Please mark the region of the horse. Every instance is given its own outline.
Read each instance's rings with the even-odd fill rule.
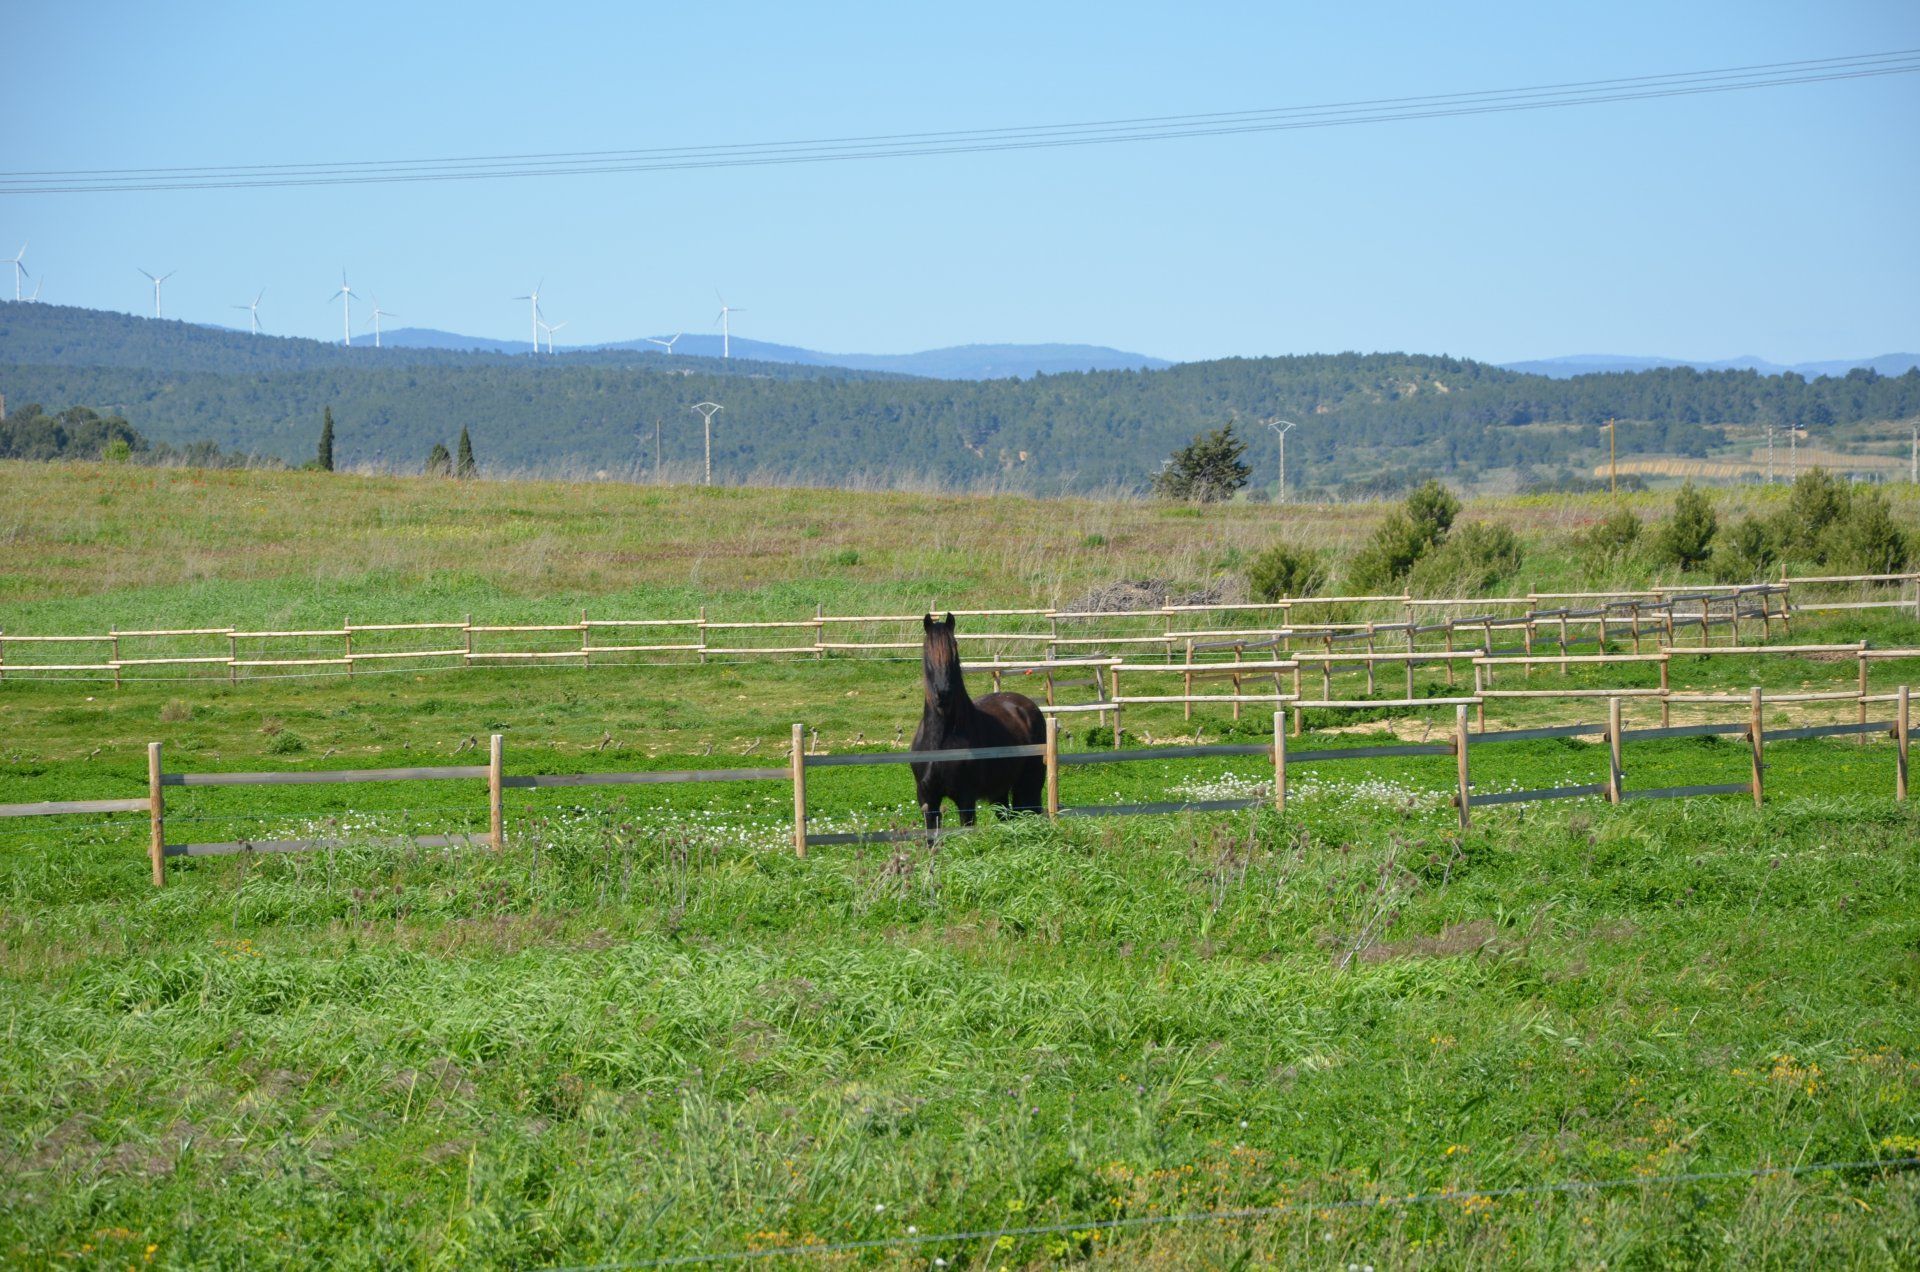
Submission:
[[[1037,705],[1025,695],[1000,691],[975,700],[969,696],[963,678],[952,613],[941,620],[930,614],[923,616],[923,713],[911,745],[912,752],[1032,745],[1045,741],[1045,718]],[[977,803],[983,799],[1022,812],[1042,812],[1046,763],[1038,756],[993,759],[910,763],[927,832],[939,830],[944,799],[952,799],[964,826],[975,825]]]

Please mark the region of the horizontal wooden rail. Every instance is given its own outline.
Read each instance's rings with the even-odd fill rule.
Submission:
[[[1809,726],[1767,730],[1765,734],[1767,742],[1849,735],[1862,735],[1879,733],[1892,734],[1896,728],[1895,722],[1891,721],[1870,722]]]
[[[736,768],[680,771],[651,771],[503,776],[500,786],[514,789],[625,785],[639,785],[741,781],[790,780],[790,771],[785,768]]]
[[[1472,745],[1494,744],[1598,735],[1604,734],[1607,727],[1603,722],[1590,725],[1580,724],[1524,729],[1473,733]]]
[[[1369,709],[1435,707],[1466,705],[1470,706],[1479,705],[1482,700],[1477,696],[1467,697],[1405,698],[1391,699],[1301,699],[1291,704],[1300,708],[1329,709]]]
[[[1714,722],[1710,723],[1623,730],[1620,737],[1624,740],[1653,740],[1716,735],[1745,734],[1750,726],[1743,722]]]
[[[1044,757],[1048,748],[1043,743],[977,748],[945,749],[936,751],[868,753],[850,753],[834,755],[803,756],[804,765],[809,768],[914,763],[940,763],[999,759]]]
[[[1271,744],[1255,744],[1212,744],[1178,747],[1141,748],[1129,750],[1062,753],[1057,761],[1064,766],[1203,757],[1271,755]]]
[[[0,804],[0,818],[97,813],[145,812],[150,810],[150,801],[145,798],[60,801],[43,801],[23,803]]]
[[[324,770],[279,772],[185,773],[162,774],[161,784],[167,786],[194,787],[327,784],[422,780],[459,780],[486,779],[490,769],[484,765],[357,770]]]

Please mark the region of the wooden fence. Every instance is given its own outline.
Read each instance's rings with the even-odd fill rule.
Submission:
[[[1920,572],[1905,574],[1784,578],[1777,583],[1604,592],[1532,592],[1523,597],[1431,599],[1400,595],[1306,597],[1264,602],[1169,605],[1137,611],[1072,611],[1047,607],[955,610],[999,630],[959,631],[964,649],[991,650],[1001,672],[1028,665],[1044,670],[1051,698],[1054,674],[1092,651],[1152,651],[1167,660],[1268,649],[1286,657],[1318,645],[1323,654],[1357,641],[1372,655],[1389,645],[1453,652],[1464,638],[1486,655],[1510,651],[1533,654],[1543,638],[1566,655],[1577,633],[1603,647],[1616,640],[1674,648],[1689,633],[1710,647],[1718,629],[1737,647],[1744,623],[1770,641],[1776,622],[1790,636],[1793,615],[1820,611],[1909,610],[1920,617]],[[684,618],[581,618],[568,623],[490,624],[462,621],[342,623],[339,627],[247,630],[230,627],[133,629],[74,635],[0,632],[0,678],[93,675],[115,682],[167,669],[239,679],[294,675],[354,676],[357,672],[543,663],[588,666],[655,656],[683,661],[902,654],[919,649],[918,614],[814,615],[808,618],[745,621],[711,619],[703,608]],[[1899,595],[1856,600],[1810,600],[1793,597],[1794,587],[1893,588]],[[1398,612],[1396,622],[1340,616],[1358,610]]]
[[[1634,800],[1742,794],[1760,806],[1764,792],[1764,743],[1795,739],[1884,733],[1895,742],[1894,797],[1907,800],[1910,733],[1910,688],[1903,684],[1893,693],[1861,698],[1861,721],[1764,730],[1762,712],[1766,701],[1805,701],[1809,695],[1717,694],[1692,695],[1701,704],[1746,704],[1744,720],[1627,729],[1624,724],[1624,697],[1609,696],[1605,725],[1576,724],[1487,732],[1468,727],[1469,698],[1322,703],[1331,707],[1453,707],[1454,732],[1441,741],[1291,751],[1284,710],[1274,710],[1271,741],[1062,753],[1057,718],[1047,717],[1044,743],[947,751],[808,755],[802,724],[794,724],[786,767],[523,775],[505,773],[503,735],[491,735],[487,765],[279,772],[167,773],[158,741],[148,746],[148,787],[146,797],[0,804],[0,818],[145,812],[149,818],[149,861],[153,886],[164,886],[171,858],[302,851],[340,847],[346,837],[192,843],[169,842],[166,835],[167,788],[431,781],[484,782],[490,827],[485,835],[458,833],[404,837],[401,842],[432,846],[506,846],[503,792],[508,789],[767,781],[790,782],[793,799],[792,846],[800,857],[812,846],[893,842],[927,837],[924,829],[814,834],[808,830],[808,771],[823,768],[1030,757],[1044,760],[1044,813],[1050,818],[1242,810],[1267,806],[1286,813],[1290,767],[1392,757],[1451,756],[1455,767],[1454,805],[1462,830],[1469,826],[1473,807],[1600,796],[1615,804]],[[1062,767],[1225,756],[1266,758],[1272,769],[1270,797],[1109,805],[1062,806],[1059,779]],[[1474,794],[1469,754],[1477,746],[1599,735],[1609,748],[1605,783]],[[1751,761],[1745,781],[1663,788],[1627,788],[1622,746],[1628,742],[1732,733],[1746,739]],[[1868,701],[1893,705],[1891,719],[1866,721]]]

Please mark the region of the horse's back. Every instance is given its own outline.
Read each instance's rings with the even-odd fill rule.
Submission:
[[[974,705],[977,714],[987,716],[1007,734],[1006,741],[999,745],[1020,745],[1036,743],[1045,739],[1044,715],[1033,700],[1022,694],[1011,692],[997,692],[976,699]]]

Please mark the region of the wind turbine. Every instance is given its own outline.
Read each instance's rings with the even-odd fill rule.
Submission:
[[[550,356],[554,351],[552,333],[568,324],[565,320],[557,324],[549,324],[541,320],[536,320],[538,330],[547,333],[547,351]],[[538,344],[536,343],[534,352],[538,352]]]
[[[372,321],[376,339],[376,348],[381,348],[381,328],[380,321],[383,316],[401,316],[381,309],[377,297],[373,298]]]
[[[23,243],[16,256],[6,263],[11,263],[15,271],[16,291],[16,303],[22,299],[21,292],[22,281],[26,272],[23,264],[24,254],[27,244]]]
[[[177,271],[172,271],[157,277],[143,269],[136,270],[153,282],[155,297],[155,318],[163,318],[162,301],[162,286],[166,280],[172,277]]]
[[[730,358],[730,342],[729,317],[732,312],[745,312],[744,309],[729,306],[716,290],[716,295],[720,300],[721,307],[716,321],[723,327],[723,358]]]
[[[44,282],[44,274],[36,280],[36,285],[34,291],[28,299],[30,303],[37,303],[41,288]]]
[[[333,294],[342,300],[343,308],[343,345],[350,346],[351,342],[350,327],[350,313],[351,299],[357,298],[357,294],[352,292],[347,280],[346,273],[343,267],[341,287]]]
[[[233,305],[232,308],[247,310],[250,314],[252,334],[256,335],[260,334],[260,328],[257,312],[258,306],[264,295],[264,287],[256,296],[255,302],[245,305]]]
[[[540,347],[540,330],[542,326],[542,314],[539,303],[541,289],[544,285],[544,279],[529,295],[513,297],[517,300],[522,299],[530,301],[530,310],[533,353],[537,355]]]
[[[673,346],[684,333],[678,333],[673,337],[665,340],[649,337],[645,338],[648,342],[660,345],[666,350],[666,354],[670,356],[673,351]]]

